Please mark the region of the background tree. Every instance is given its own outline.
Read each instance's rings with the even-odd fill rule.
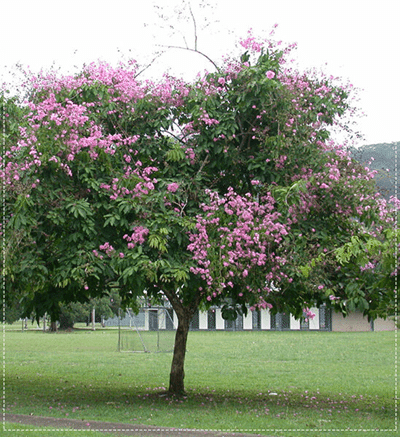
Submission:
[[[285,61],[292,47],[283,48],[272,41],[257,41],[251,33],[241,43],[243,55],[222,62],[190,84],[165,75],[160,82],[138,81],[138,66],[132,61],[114,68],[104,63],[87,65],[78,76],[41,75],[30,77],[32,92],[21,110],[27,111],[16,138],[6,137],[6,151],[1,174],[5,181],[7,206],[5,228],[13,236],[18,235],[19,244],[9,251],[3,273],[7,280],[7,293],[21,294],[26,314],[34,312],[38,317],[48,312],[53,320],[59,316],[60,303],[83,302],[117,289],[125,305],[144,295],[156,301],[167,297],[179,318],[168,390],[176,394],[184,392],[184,363],[189,323],[199,306],[221,305],[224,319],[233,319],[250,308],[269,308],[274,313],[287,310],[297,317],[312,317],[311,306],[325,303],[346,312],[346,308],[359,308],[375,317],[377,307],[387,308],[394,298],[386,287],[370,295],[366,285],[356,287],[351,278],[355,268],[349,261],[343,266],[335,254],[360,233],[382,232],[395,223],[387,203],[377,195],[373,174],[347,156],[344,150],[329,140],[328,127],[350,111],[348,89],[330,79],[287,69]],[[339,298],[343,306],[333,305]]]
[[[92,311],[95,310],[95,323],[101,323],[103,319],[106,319],[114,317],[118,315],[118,311],[121,306],[121,298],[116,290],[112,290],[109,296],[105,296],[101,298],[92,298],[86,303],[71,302],[67,304],[60,304],[60,314],[59,319],[60,325],[60,329],[64,329],[73,328],[75,323],[83,322],[89,325],[92,320]]]

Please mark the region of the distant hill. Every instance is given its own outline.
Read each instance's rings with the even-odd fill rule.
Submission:
[[[359,162],[373,170],[377,170],[378,173],[375,177],[377,184],[382,195],[387,199],[391,196],[395,196],[395,187],[397,182],[397,197],[400,198],[400,183],[399,179],[400,169],[400,141],[389,144],[385,143],[369,145],[364,146],[357,149],[353,148],[350,149],[352,157]],[[396,156],[396,150],[397,152],[397,166],[395,160]],[[374,160],[368,165],[372,157]]]

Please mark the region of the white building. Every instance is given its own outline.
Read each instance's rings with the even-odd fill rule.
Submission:
[[[346,318],[341,313],[336,313],[329,308],[322,306],[318,308],[310,309],[316,316],[308,321],[296,320],[290,313],[279,313],[273,316],[269,310],[251,311],[245,316],[240,316],[234,321],[223,320],[221,309],[217,307],[212,308],[207,311],[197,311],[190,324],[190,330],[195,331],[209,330],[214,331],[222,330],[233,331],[258,330],[269,331],[325,331],[348,332],[387,331],[395,330],[395,322],[391,319],[377,319],[371,322],[360,312],[351,313]],[[146,307],[136,316],[129,312],[122,314],[120,318],[116,317],[105,321],[105,326],[135,327],[140,330],[170,330],[177,327],[178,321],[176,313],[170,308]]]
[[[191,322],[190,327],[191,330],[229,330],[233,331],[248,330],[267,330],[288,331],[292,330],[311,331],[340,331],[345,332],[368,331],[384,331],[395,330],[395,321],[387,319],[385,320],[379,318],[371,322],[359,312],[353,313],[345,317],[341,314],[334,312],[330,309],[323,306],[319,308],[312,308],[311,311],[315,313],[315,317],[306,321],[296,320],[290,313],[279,313],[275,315],[270,314],[269,309],[251,312],[250,310],[246,316],[240,316],[234,321],[223,320],[220,308],[214,308],[207,311],[197,311]],[[173,311],[174,324],[177,323],[177,316]]]

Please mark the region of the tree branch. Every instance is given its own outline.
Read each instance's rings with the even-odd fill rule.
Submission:
[[[164,292],[178,316],[182,317],[184,314],[184,308],[182,303],[174,291],[170,291],[169,289],[163,288],[165,287],[159,285],[160,290]]]
[[[198,41],[197,32],[197,27],[195,17],[194,17],[190,3],[189,4],[189,10],[193,21],[194,27],[195,43],[194,48],[195,46],[195,50],[197,53],[197,39]]]
[[[206,157],[201,165],[201,166],[196,175],[196,177],[201,173],[204,167],[208,162],[209,156],[209,154],[207,154]]]
[[[178,141],[184,145],[185,145],[187,144],[183,141],[184,140],[170,131],[168,130],[164,130],[164,132],[165,134],[170,136],[174,138]],[[185,138],[184,136],[183,138]]]
[[[135,79],[150,67],[151,67],[156,60],[164,54],[164,52],[160,52],[162,53],[157,53],[156,55],[149,64],[148,64],[134,76]]]
[[[209,62],[213,64],[217,71],[220,73],[221,71],[219,67],[217,65],[212,59],[202,52],[196,49],[192,49],[187,47],[176,46],[160,45],[160,47],[164,47],[170,49],[176,49],[185,50],[197,53],[206,58]]]

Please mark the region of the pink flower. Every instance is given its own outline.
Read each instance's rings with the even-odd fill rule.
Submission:
[[[328,189],[329,187],[327,184],[323,183],[320,185],[321,188]]]
[[[266,77],[269,79],[271,79],[275,77],[275,73],[272,71],[267,71],[266,73]]]
[[[134,233],[130,236],[126,234],[123,237],[124,240],[125,238],[128,242],[128,247],[129,249],[133,249],[136,245],[137,244],[143,244],[145,241],[145,236],[148,235],[149,231],[148,229],[141,226],[140,226],[133,228]]]
[[[174,193],[178,190],[179,186],[180,185],[176,183],[172,183],[167,186],[167,190],[172,193]]]
[[[221,76],[218,80],[218,83],[223,86],[225,83],[225,79],[222,77]]]
[[[119,253],[120,258],[124,258],[124,253],[120,252],[122,253]]]
[[[310,318],[311,320],[315,317],[315,313],[313,313],[309,308],[305,308],[304,310],[306,318],[305,320],[308,321]],[[308,393],[307,391],[304,393]]]

